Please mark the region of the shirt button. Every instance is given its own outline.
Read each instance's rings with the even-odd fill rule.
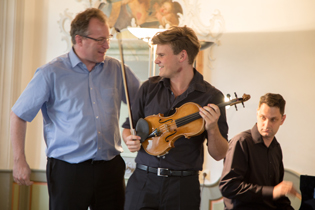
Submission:
[[[91,90],[93,89],[91,88],[90,88]]]
[[[95,104],[95,102],[92,103]]]
[[[100,132],[97,133],[100,134]]]
[[[100,150],[101,148],[102,147],[97,148]]]
[[[98,119],[98,116],[96,116],[96,119]]]

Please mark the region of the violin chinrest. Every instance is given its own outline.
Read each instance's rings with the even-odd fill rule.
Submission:
[[[137,123],[136,126],[136,135],[141,137],[141,138],[140,142],[143,143],[145,141],[149,134],[149,127],[148,123],[145,119],[141,118],[140,118]]]

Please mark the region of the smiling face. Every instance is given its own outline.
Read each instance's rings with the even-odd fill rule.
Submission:
[[[179,55],[174,55],[173,51],[170,45],[168,44],[162,44],[164,45],[158,44],[157,47],[156,51],[157,57],[156,55],[155,63],[158,64],[159,68],[159,76],[166,78],[170,78],[170,79],[176,76],[181,70],[180,55],[181,53],[177,54]]]
[[[270,144],[277,132],[279,128],[283,123],[286,117],[286,115],[282,115],[279,108],[277,107],[269,107],[266,103],[262,103],[260,107],[258,108],[257,113],[257,127],[259,132],[263,138],[264,141],[267,146]]]
[[[105,42],[105,43],[100,45],[97,41],[77,35],[76,39],[77,41],[77,47],[75,47],[75,50],[78,56],[81,60],[87,67],[89,71],[94,67],[96,63],[102,62],[105,58],[106,51],[108,50],[110,46],[109,42]],[[92,18],[89,23],[87,36],[88,36],[95,39],[105,39],[110,37],[109,29],[108,25],[103,23],[99,20],[95,18]]]

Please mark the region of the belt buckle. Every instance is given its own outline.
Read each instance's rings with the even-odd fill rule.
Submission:
[[[157,176],[168,177],[168,175],[165,175],[161,174],[161,170],[166,170],[167,171],[170,169],[166,168],[157,168]]]

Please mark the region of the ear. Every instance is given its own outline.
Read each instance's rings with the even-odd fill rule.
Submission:
[[[82,41],[83,39],[80,35],[76,35],[75,38],[76,44],[78,45],[82,45]]]
[[[186,60],[188,60],[188,55],[186,50],[182,50],[179,54],[179,58],[180,62],[182,62]]]
[[[285,113],[282,117],[281,122],[281,126],[283,124],[286,118],[286,117]]]

